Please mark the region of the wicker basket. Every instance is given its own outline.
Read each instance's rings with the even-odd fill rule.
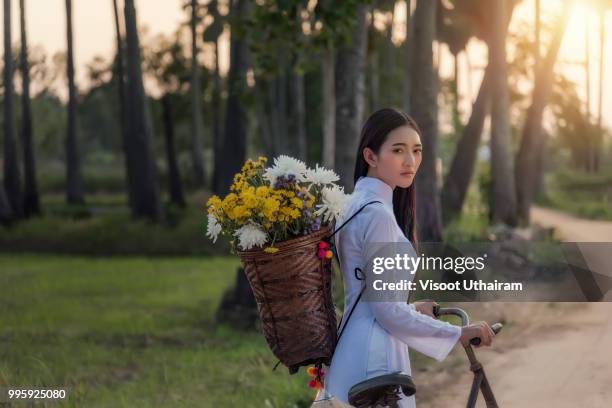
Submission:
[[[279,251],[272,254],[265,252],[261,249],[237,252],[244,266],[245,273],[254,292],[265,337],[273,353],[289,370],[290,374],[296,373],[300,367],[318,363],[330,364],[332,355],[336,344],[336,318],[331,289],[332,264],[330,259],[320,259],[317,255],[317,244],[331,232],[333,225],[308,235],[275,244]]]

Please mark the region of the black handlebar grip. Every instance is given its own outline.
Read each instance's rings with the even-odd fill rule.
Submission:
[[[501,330],[503,328],[503,324],[500,323],[496,323],[492,325],[491,328],[495,334],[498,334]],[[482,340],[478,337],[471,339],[470,342],[471,344],[476,346],[480,345],[481,341]]]

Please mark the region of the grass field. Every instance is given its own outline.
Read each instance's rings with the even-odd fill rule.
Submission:
[[[547,188],[544,194],[537,197],[536,203],[545,206],[558,209],[575,215],[579,217],[597,220],[612,220],[612,207],[610,203],[612,195],[612,170],[609,166],[597,174],[591,174],[578,171],[565,171],[550,175],[547,180]]]
[[[154,406],[193,407],[308,407],[314,393],[306,387],[307,377],[302,371],[292,377],[281,367],[271,372],[276,360],[269,350],[262,335],[256,332],[239,332],[214,322],[214,313],[224,289],[232,284],[238,259],[228,257],[200,258],[91,258],[21,255],[0,255],[0,386],[37,387],[67,387],[69,398],[62,406],[95,407],[150,407]]]

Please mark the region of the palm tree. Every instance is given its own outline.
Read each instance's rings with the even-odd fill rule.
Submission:
[[[294,146],[293,150],[297,157],[303,161],[307,161],[306,110],[305,102],[304,75],[302,65],[305,53],[298,47],[292,55],[293,59],[291,62],[290,79],[290,96],[292,101],[291,108],[292,130],[291,134],[295,134]],[[301,24],[303,7],[299,4],[296,5],[290,9],[290,17],[295,20],[296,29],[294,35],[294,41],[299,44],[304,43],[304,33]]]
[[[536,70],[539,65],[540,61],[541,37],[540,35],[541,31],[541,24],[540,11],[541,9],[540,4],[540,0],[534,0],[534,8],[535,14],[534,12],[535,28],[535,45],[534,43],[535,48],[534,52],[535,56],[535,62]]]
[[[543,154],[542,120],[544,109],[548,102],[552,87],[553,70],[566,27],[571,3],[565,5],[561,15],[555,24],[551,42],[547,52],[540,64],[536,73],[533,91],[532,102],[528,110],[523,129],[521,142],[518,154],[516,158],[516,165],[515,174],[518,210],[518,215],[522,223],[528,224],[530,220],[530,209],[536,187],[537,178],[536,176],[538,156]]]
[[[405,112],[410,112],[411,78],[411,69],[412,64],[411,59],[413,52],[414,40],[413,42],[414,28],[412,13],[411,13],[413,1],[411,0],[406,0],[406,37],[403,46],[405,50],[406,59],[404,66],[405,66],[404,87],[403,107]]]
[[[4,114],[4,188],[14,217],[19,218],[23,215],[22,206],[22,194],[20,182],[20,175],[16,143],[14,136],[15,131],[14,126],[13,95],[13,76],[11,38],[11,4],[10,0],[5,0],[4,3]]]
[[[11,224],[12,218],[12,213],[9,202],[4,189],[4,185],[0,184],[0,225],[7,226]]]
[[[438,155],[438,139],[437,104],[438,82],[437,73],[434,67],[432,47],[436,29],[435,21],[437,2],[425,0],[418,0],[414,17],[414,47],[412,75],[411,113],[420,128],[423,147],[423,160],[416,180],[417,198],[419,205],[417,224],[419,228],[419,240],[436,242],[442,240],[442,225],[440,199],[437,180],[436,163]]]
[[[25,0],[20,0],[20,18],[21,40],[21,52],[22,90],[22,139],[24,154],[24,213],[26,217],[40,213],[40,207],[39,198],[36,180],[36,171],[32,132],[32,123],[29,87],[30,84],[28,56],[28,49],[25,22]]]
[[[490,110],[490,85],[491,67],[486,68],[477,97],[473,105],[469,120],[463,128],[448,172],[441,193],[443,209],[443,219],[445,223],[456,217],[461,211],[476,164],[477,151],[480,143],[485,120]],[[455,2],[453,11],[463,14],[469,17],[467,21],[462,18],[454,19],[470,26],[474,34],[484,40],[489,48],[491,47],[493,25],[490,18],[493,3],[487,2],[483,3],[478,0]],[[504,26],[506,31],[510,22],[516,2],[512,1],[507,4],[507,11]],[[468,40],[459,41],[453,38],[459,44]]]
[[[247,45],[245,39],[238,36],[238,29],[237,25],[232,25],[231,30],[230,53],[230,67],[228,75],[228,81],[229,87],[228,91],[225,126],[225,136],[222,142],[219,160],[218,182],[215,184],[218,188],[217,193],[227,192],[233,181],[234,174],[239,171],[245,159],[246,153],[246,114],[240,102],[240,98],[244,91],[246,82]],[[230,6],[230,16],[235,19],[235,24],[243,17],[249,4],[244,0],[232,0]]]
[[[219,38],[223,30],[223,19],[218,10],[218,0],[212,0],[206,5],[207,14],[213,17],[213,21],[206,29],[203,34],[203,41],[213,43],[214,47],[214,62],[213,78],[212,101],[211,112],[212,110],[213,144],[213,171],[212,182],[213,180],[212,190],[217,191],[216,183],[218,179],[217,173],[220,156],[220,147],[222,138],[221,119],[221,79],[219,67]],[[261,108],[261,103],[256,105]]]
[[[128,159],[127,136],[126,102],[125,80],[124,59],[124,50],[118,6],[117,0],[113,0],[113,8],[115,28],[116,46],[116,68],[115,77],[117,82],[118,94],[118,102],[120,121],[121,136],[124,155],[128,201],[130,204],[133,200],[132,196],[134,189],[132,185],[133,175],[133,171],[130,166],[131,162]]]
[[[171,100],[172,96],[171,93],[166,93],[161,97],[163,115],[165,143],[166,147],[166,156],[168,168],[168,181],[170,198],[171,202],[183,209],[186,205],[181,182],[181,178],[175,149],[174,124]]]
[[[174,109],[175,101],[180,99],[179,95],[185,79],[189,76],[189,60],[183,53],[179,34],[178,30],[172,41],[161,37],[158,41],[154,49],[147,54],[146,67],[156,81],[157,89],[162,92],[161,102],[167,169],[168,188],[171,203],[182,209],[186,205],[183,191],[175,146],[174,121]]]
[[[600,44],[599,53],[599,80],[598,109],[597,123],[599,131],[595,145],[593,148],[593,169],[596,173],[599,169],[599,151],[601,147],[601,142],[603,131],[602,123],[603,101],[604,68],[605,46],[605,15],[607,7],[612,7],[612,2],[601,1],[599,15],[599,31],[600,37],[599,46]]]
[[[338,46],[336,57],[335,77],[336,116],[335,121],[336,144],[334,164],[335,168],[340,176],[340,183],[348,190],[353,188],[353,177],[355,154],[358,147],[360,128],[364,110],[365,78],[364,72],[366,55],[367,40],[366,17],[368,7],[364,4],[358,4],[356,12],[356,22],[351,37],[351,43]]]
[[[336,146],[335,141],[335,119],[336,114],[335,81],[335,53],[333,44],[329,41],[322,51],[321,68],[322,66],[322,104],[323,126],[323,138],[322,161],[323,165],[329,168],[335,168],[334,158]]]
[[[66,149],[67,174],[66,177],[66,196],[68,204],[80,204],[84,203],[79,154],[78,149],[76,129],[76,90],[74,76],[73,47],[72,18],[72,0],[66,0],[67,42],[67,67],[68,89],[68,121],[67,126]]]
[[[197,59],[198,55],[197,32],[196,24],[198,19],[198,0],[191,0],[191,28],[192,50],[191,79],[192,115],[191,137],[192,149],[192,157],[194,176],[194,180],[197,186],[203,187],[205,178],[204,171],[202,147],[202,117],[201,102],[202,94],[200,76],[200,66]]]
[[[507,7],[505,0],[495,0],[492,4],[492,36],[489,51],[489,65],[491,69],[491,167],[492,189],[490,199],[490,220],[492,224],[501,222],[512,226],[516,225],[516,198],[515,181],[513,177],[514,167],[511,145],[509,117],[509,103],[506,52],[506,31],[505,26]]]
[[[124,6],[127,52],[127,96],[126,102],[127,133],[126,148],[127,160],[131,162],[129,166],[133,171],[127,176],[132,179],[128,181],[133,190],[131,206],[132,216],[137,217],[146,217],[153,220],[158,220],[161,216],[161,209],[159,187],[156,178],[155,158],[152,143],[153,133],[149,108],[144,90],[141,65],[141,60],[137,24],[136,11],[134,5],[134,0],[126,0]]]
[[[480,142],[485,120],[488,115],[490,107],[490,88],[488,84],[490,76],[490,69],[486,69],[480,87],[476,100],[473,104],[469,120],[463,129],[459,140],[441,192],[443,211],[443,219],[445,223],[456,217],[461,211],[476,164],[477,153]]]
[[[460,134],[462,126],[460,116],[459,105],[460,101],[458,85],[459,85],[459,54],[465,50],[468,42],[473,35],[475,30],[473,18],[469,14],[452,4],[452,8],[443,7],[441,2],[437,15],[437,38],[448,45],[448,48],[453,57],[453,61],[454,75],[451,84],[451,90],[453,98],[452,103],[452,118],[455,134]]]
[[[590,29],[590,25],[589,23],[590,17],[589,13],[585,13],[585,65],[586,99],[586,114],[589,119],[591,114],[590,99],[591,95],[590,91],[591,85],[590,86],[591,81],[590,70],[590,34],[589,36]]]

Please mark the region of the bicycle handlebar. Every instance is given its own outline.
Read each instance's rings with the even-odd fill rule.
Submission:
[[[468,315],[463,309],[454,307],[448,308],[441,308],[438,306],[434,306],[434,311],[433,309],[434,316],[438,317],[444,315],[452,315],[460,317],[462,321],[462,326],[466,326],[470,324]],[[495,334],[499,333],[503,327],[503,324],[499,323],[496,323],[491,326],[491,328]],[[478,337],[470,339],[470,343],[477,346],[481,343],[481,339]]]

